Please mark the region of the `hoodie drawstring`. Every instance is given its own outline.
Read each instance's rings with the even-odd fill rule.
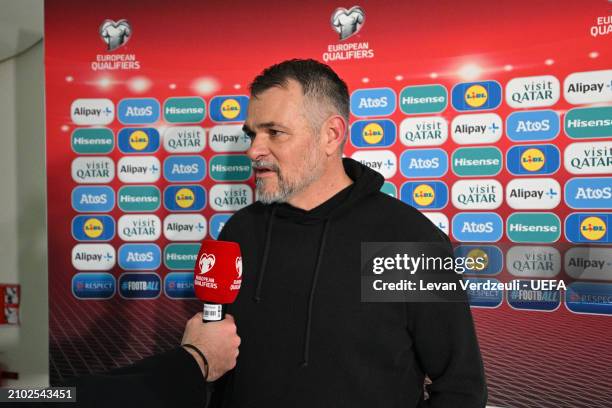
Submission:
[[[328,216],[325,220],[323,231],[318,250],[317,258],[312,281],[308,304],[306,324],[302,367],[308,366],[309,358],[309,351],[311,331],[312,311],[314,300],[314,296],[316,289],[319,273],[322,262],[323,253],[330,224],[330,219]]]
[[[268,259],[271,237],[272,228],[277,207],[278,206],[274,205],[271,212],[267,227],[263,253],[262,260],[260,268],[258,275],[257,283],[255,293],[253,300],[258,304],[261,300],[261,293],[263,282],[264,275],[266,268]]]

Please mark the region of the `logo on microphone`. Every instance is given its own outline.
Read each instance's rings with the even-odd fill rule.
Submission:
[[[198,262],[199,267],[201,271],[200,274],[204,274],[210,271],[213,267],[215,263],[215,258],[214,254],[209,254],[203,253]]]
[[[236,270],[238,274],[238,279],[241,279],[242,275],[242,257],[237,257],[235,261]]]

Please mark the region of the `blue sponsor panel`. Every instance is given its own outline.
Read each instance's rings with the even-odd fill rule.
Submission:
[[[537,289],[532,286],[532,282],[537,282],[539,281],[522,280],[518,280],[520,289],[507,291],[507,300],[510,306],[515,309],[541,311],[554,311],[560,306],[561,300],[561,294],[559,290],[555,289]]]
[[[210,102],[209,108],[211,120],[218,122],[243,122],[246,118],[247,110],[249,99],[247,96],[241,95],[236,96],[217,96],[212,98]]]
[[[153,299],[158,297],[161,292],[161,280],[158,274],[152,273],[141,273],[125,273],[120,276],[118,283],[120,296],[127,299]]]
[[[212,238],[216,240],[221,231],[229,219],[233,214],[214,214],[210,220],[210,225],[209,232]]]
[[[612,284],[608,283],[597,283],[575,282],[568,285],[565,297],[566,306],[571,312],[585,314],[612,315]]]
[[[491,276],[499,274],[502,270],[503,266],[503,255],[501,249],[496,246],[490,245],[459,245],[454,250],[455,257],[470,258],[474,259],[483,258],[483,266],[469,269],[466,269],[465,274],[476,275],[486,275]]]
[[[153,98],[133,98],[131,99],[124,99],[120,101],[118,105],[117,116],[119,121],[124,124],[152,124],[159,120],[160,116],[160,102]]]
[[[400,157],[400,172],[407,178],[431,178],[440,177],[447,173],[448,169],[448,154],[442,149],[417,149],[405,150]]]
[[[498,214],[487,212],[470,213],[464,212],[455,215],[452,220],[452,233],[456,240],[464,242],[495,242],[500,240],[504,231],[502,218]]]
[[[198,211],[203,209],[206,204],[206,193],[203,187],[198,185],[171,185],[166,188],[164,192],[164,207],[170,211]]]
[[[448,203],[448,187],[443,182],[437,181],[424,181],[420,182],[407,182],[402,185],[400,189],[400,200],[418,209],[435,210],[444,208]]]
[[[564,189],[564,198],[566,203],[570,208],[577,209],[612,209],[612,177],[603,177],[601,178],[591,177],[585,178],[574,178],[566,182]]]
[[[109,299],[114,296],[116,289],[116,282],[114,277],[108,273],[96,273],[89,272],[85,273],[78,273],[73,276],[71,286],[73,296],[82,300],[98,300]]]
[[[609,231],[609,226],[612,219],[612,213],[573,213],[568,216],[565,221],[565,236],[568,241],[576,243],[603,244],[608,244],[612,243],[612,235]]]
[[[378,120],[360,120],[353,123],[350,128],[350,140],[354,147],[361,148],[377,148],[388,147],[394,144],[396,140],[397,129],[395,124],[393,121],[386,119],[380,119]]]
[[[115,194],[113,188],[106,186],[80,186],[73,189],[71,196],[71,201],[73,209],[78,212],[109,212],[115,207]]]
[[[158,245],[154,244],[124,244],[119,248],[118,255],[118,262],[121,269],[128,270],[154,270],[160,267],[161,261],[161,251]]]
[[[506,131],[507,135],[511,140],[519,142],[526,141],[548,141],[554,139],[558,136],[560,129],[560,119],[558,114],[552,110],[539,110],[535,111],[519,111],[511,113],[506,120]]]
[[[535,145],[515,146],[509,149],[506,155],[506,163],[508,171],[514,175],[549,175],[554,173],[559,169],[560,163],[560,153],[558,147],[548,144],[546,145]]]
[[[396,93],[390,88],[372,88],[368,89],[359,89],[353,92],[350,97],[350,107],[352,114],[358,117],[383,116],[391,115],[396,109]]]
[[[164,280],[164,292],[166,296],[172,299],[191,299],[195,298],[194,283],[194,272],[172,272],[167,274]]]
[[[498,289],[491,289],[483,284],[490,283],[494,285],[499,285],[500,282],[496,279],[492,278],[463,278],[468,284],[466,292],[470,306],[472,307],[495,308],[500,306],[503,301],[503,291]]]
[[[460,111],[466,111],[489,110],[497,108],[501,104],[502,96],[502,89],[500,84],[495,81],[481,81],[477,82],[461,83],[454,86],[451,92],[452,105],[455,110]]]
[[[115,222],[111,216],[105,215],[79,215],[73,218],[71,227],[73,237],[78,241],[110,241],[115,235]]]
[[[154,128],[147,128],[144,127],[140,128],[124,128],[119,131],[118,136],[118,145],[120,152],[128,154],[139,154],[137,153],[149,154],[158,151],[160,144],[160,138],[159,131]]]
[[[204,158],[200,156],[170,156],[164,160],[163,167],[163,174],[165,179],[171,182],[195,182],[203,180],[206,175],[206,162]]]

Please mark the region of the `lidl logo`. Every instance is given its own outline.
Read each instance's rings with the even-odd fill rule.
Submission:
[[[358,117],[390,116],[396,109],[396,93],[390,88],[371,88],[369,89],[359,89],[353,92],[350,97],[350,107],[352,114]]]
[[[402,121],[400,125],[400,141],[406,146],[411,147],[434,146],[443,144],[448,138],[448,123],[443,117],[433,116],[431,117],[421,117],[407,118]]]
[[[72,122],[77,125],[107,125],[113,122],[115,114],[115,107],[113,103],[110,99],[101,99],[77,99],[72,102],[70,112]]]
[[[450,231],[448,218],[444,213],[438,212],[423,212],[423,216],[424,215],[439,229],[444,233],[448,235]]]
[[[551,278],[557,276],[561,270],[562,262],[560,253],[556,248],[549,246],[533,246],[513,246],[507,252],[506,268],[510,274],[520,277],[541,278]]]
[[[458,144],[491,144],[496,142],[501,138],[503,130],[503,123],[501,117],[494,113],[481,113],[479,114],[470,114],[458,115],[452,120],[451,127],[451,135],[453,140]]]
[[[518,280],[517,285],[520,289],[507,290],[507,297],[508,303],[512,308],[520,310],[547,311],[553,311],[559,308],[561,301],[561,294],[559,289],[534,289],[531,287],[534,281],[530,280]]]
[[[567,171],[573,174],[608,174],[612,173],[612,141],[604,141],[602,142],[595,142],[573,143],[566,147],[564,154],[564,164]]]
[[[394,152],[387,150],[373,150],[371,151],[356,151],[352,156],[353,159],[370,168],[382,174],[385,179],[389,179],[395,175],[397,171],[397,159]]]
[[[112,217],[105,215],[78,215],[72,219],[72,236],[78,241],[109,241],[115,236],[115,223]]]
[[[199,153],[205,148],[206,142],[206,136],[205,131],[202,127],[196,126],[174,126],[166,129],[163,139],[164,149],[171,154],[178,153]]]
[[[169,214],[164,220],[163,226],[165,238],[171,241],[201,241],[207,235],[207,221],[201,214]]]
[[[73,151],[78,154],[108,154],[114,149],[114,136],[112,130],[105,128],[78,128],[73,131],[71,138],[71,146]]]
[[[119,237],[124,241],[155,241],[161,236],[161,221],[157,215],[149,214],[131,214],[121,216],[118,221],[118,229]]]
[[[233,214],[214,214],[210,220],[210,234],[213,239],[218,239],[218,237],[227,222],[232,215]]]
[[[486,176],[494,176],[500,173],[503,161],[501,152],[498,148],[492,147],[485,147],[481,148],[460,148],[454,151],[451,158],[452,170],[456,175],[463,177]]]
[[[195,298],[194,283],[193,272],[171,272],[166,275],[164,279],[164,292],[167,297],[173,299],[191,299]]]
[[[200,156],[170,156],[163,162],[163,173],[165,179],[171,182],[197,182],[203,180],[206,174],[206,163],[204,158]]]
[[[237,211],[253,202],[253,190],[248,184],[214,184],[210,190],[210,206],[214,211],[223,212],[233,212]]]
[[[541,76],[536,76],[516,78],[509,81],[506,86],[506,103],[513,108],[527,108],[551,106],[555,104],[560,99],[560,84],[558,79],[551,75],[545,75]]]
[[[118,107],[118,119],[123,124],[151,124],[157,122],[160,117],[160,104],[155,98],[134,98],[132,99],[124,99],[119,102]]]
[[[612,234],[609,233],[610,220],[612,220],[612,214],[608,213],[573,213],[568,216],[565,221],[565,234],[568,241],[578,243],[608,244],[612,242]]]
[[[499,274],[502,270],[503,266],[503,256],[502,252],[497,246],[489,245],[460,245],[455,248],[454,252],[455,258],[459,257],[468,259],[472,259],[472,268],[466,268],[465,274],[478,275],[486,275],[491,276]]]
[[[441,149],[411,149],[403,152],[400,158],[400,170],[403,176],[407,178],[435,178],[443,176],[448,170],[448,157],[446,152]]]
[[[612,177],[604,177],[600,178],[574,178],[568,181],[565,185],[565,193],[564,195],[565,201],[570,208],[577,209],[608,209],[612,208]]]
[[[561,186],[557,180],[550,178],[517,178],[510,181],[506,186],[506,202],[511,208],[521,210],[527,209],[534,210],[539,210],[552,209],[556,207],[560,204],[561,196]]]
[[[397,198],[397,190],[396,186],[392,182],[386,181],[385,181],[381,187],[380,191],[392,197]]]
[[[380,147],[387,147],[393,145],[396,139],[396,127],[393,121],[386,119],[382,119],[378,120],[369,120],[371,121],[360,120],[353,123],[350,130],[350,139],[352,144],[357,148]]]
[[[213,151],[222,153],[227,152],[245,152],[249,148],[251,143],[250,138],[246,135],[242,129],[242,125],[217,125],[212,128],[209,133],[209,140],[210,146]]]
[[[456,240],[464,242],[495,242],[500,240],[503,234],[503,222],[501,217],[497,213],[483,212],[473,213],[463,212],[455,215],[452,220],[452,233]]]
[[[565,133],[571,138],[577,139],[592,138],[597,138],[612,137],[612,106],[605,106],[601,107],[576,108],[568,110],[564,118],[564,125]],[[609,93],[612,95],[612,91]]]
[[[493,308],[499,307],[503,301],[503,291],[498,289],[490,289],[484,285],[489,285],[494,288],[501,284],[499,280],[492,278],[475,278],[471,277],[466,279],[467,287],[466,293],[468,298],[469,305],[472,307]]]
[[[75,298],[85,300],[92,299],[96,299],[100,300],[105,299],[109,299],[114,296],[116,289],[116,282],[114,276],[108,273],[96,273],[89,272],[85,273],[78,273],[73,276],[71,284],[72,293]]]
[[[506,133],[511,140],[519,142],[526,141],[548,141],[554,139],[558,136],[560,128],[560,123],[559,116],[555,111],[549,110],[541,110],[537,111],[519,111],[511,113],[506,120]]]
[[[507,234],[509,239],[514,242],[523,243],[549,243],[556,242],[559,238],[561,234],[561,223],[557,215],[552,213],[514,213],[509,216],[507,220]]]
[[[115,196],[114,191],[111,187],[105,186],[80,186],[73,189],[71,197],[72,207],[78,212],[109,212],[115,207]]]
[[[160,135],[156,128],[124,128],[119,131],[118,138],[118,144],[119,150],[123,153],[131,154],[144,153],[148,153],[148,154],[156,152],[159,148],[160,144]]]
[[[121,182],[126,183],[154,183],[160,178],[161,172],[161,165],[158,158],[154,156],[123,156],[117,164],[118,177]]]
[[[194,271],[196,259],[200,248],[200,244],[194,243],[173,243],[167,245],[164,250],[164,263],[167,268],[171,270],[185,270]]]
[[[205,101],[199,97],[174,97],[166,99],[163,107],[164,115],[164,119],[170,123],[199,123],[205,120],[206,108]]]
[[[109,183],[115,178],[115,165],[112,159],[108,157],[78,157],[73,160],[71,166],[71,174],[74,181],[80,184],[104,184]]]
[[[119,293],[122,298],[129,299],[154,299],[160,296],[161,290],[161,278],[155,273],[124,273],[118,278]]]
[[[216,181],[245,181],[252,177],[252,167],[250,158],[245,155],[215,155],[210,160],[210,177]]]
[[[118,255],[120,268],[126,270],[154,270],[158,269],[161,263],[161,252],[159,247],[155,244],[124,244],[119,248]]]
[[[451,190],[452,202],[454,207],[462,210],[479,209],[496,209],[503,203],[503,187],[499,181],[492,179],[478,179],[476,180],[460,180],[454,183]]]
[[[111,244],[92,244],[88,243],[86,244],[78,244],[73,247],[71,256],[72,260],[72,265],[76,270],[85,271],[107,271],[113,268],[116,262],[115,255],[115,250]]]
[[[235,96],[216,96],[210,100],[210,111],[211,119],[215,122],[241,122],[245,120],[247,111],[248,103],[249,100],[247,96],[241,95],[237,95]]]
[[[559,169],[560,163],[560,153],[557,147],[553,145],[532,145],[530,146],[514,146],[508,150],[506,159],[508,171],[514,175],[547,175],[555,173]]]
[[[430,85],[408,86],[401,91],[399,98],[400,100],[400,109],[405,114],[422,114],[443,112],[446,108],[448,103],[448,94],[446,88],[441,85]]]
[[[206,206],[206,194],[204,188],[198,185],[169,185],[164,192],[164,207],[170,211],[200,211]]]
[[[458,111],[489,110],[497,108],[501,103],[501,97],[502,93],[500,84],[495,81],[483,81],[481,82],[461,83],[454,86],[451,92],[453,107]]]
[[[121,210],[125,212],[153,212],[160,208],[161,196],[159,189],[154,186],[123,186],[118,193],[118,205]]]
[[[612,284],[608,283],[597,283],[575,282],[570,284],[567,288],[565,299],[567,309],[574,313],[585,314],[612,315]]]
[[[572,73],[564,80],[564,94],[565,98],[569,103],[574,105],[585,104],[590,104],[612,102],[612,70],[601,70],[596,71]]]
[[[402,185],[400,191],[400,197],[402,201],[418,209],[435,210],[444,208],[448,202],[448,187],[443,182],[437,181],[424,181],[422,182],[407,182]]]

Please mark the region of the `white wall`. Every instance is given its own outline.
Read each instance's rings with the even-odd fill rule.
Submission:
[[[20,326],[0,326],[0,362],[9,371],[17,371],[21,379],[5,383],[11,386],[35,386],[48,385],[49,380],[48,329],[48,300],[45,171],[44,104],[44,81],[43,44],[40,42],[17,57],[0,62],[0,283],[17,283],[21,284]]]

